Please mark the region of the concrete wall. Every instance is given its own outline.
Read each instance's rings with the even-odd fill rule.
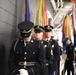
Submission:
[[[18,34],[16,33],[17,31],[17,24],[23,20],[24,20],[24,9],[23,8],[24,0],[0,0],[0,75],[9,75],[8,65],[7,62],[8,64],[8,59],[10,47],[13,41]]]

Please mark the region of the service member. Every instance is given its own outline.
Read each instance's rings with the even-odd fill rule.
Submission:
[[[42,26],[38,25],[36,25],[35,27],[34,25],[34,29],[35,35],[34,33],[34,38],[38,40],[42,40],[43,38],[43,34],[44,28]]]
[[[43,40],[44,36],[43,38],[44,34],[43,36],[44,30],[43,26],[37,25],[35,26],[34,27],[34,32],[35,32],[34,36],[36,40],[41,41],[44,49],[44,52],[45,64],[43,68],[40,72],[40,75],[49,75],[48,70],[48,64],[46,67],[46,62],[47,64],[46,59],[46,54],[45,47],[43,46],[48,45],[44,43],[46,42]]]
[[[18,29],[19,27],[20,33],[22,38],[19,39],[15,41],[11,47],[9,58],[9,67],[12,75],[17,75],[15,74],[24,75],[39,75],[39,70],[40,72],[44,65],[44,52],[43,48],[41,44],[41,42],[39,42],[33,39],[34,40],[31,39],[33,27],[35,25],[33,23],[28,21],[29,22],[22,22],[18,24]]]
[[[44,27],[45,33],[45,41],[48,42],[48,45],[46,49],[46,56],[48,63],[49,75],[54,75],[54,71],[56,70],[59,58],[60,54],[59,50],[59,46],[57,41],[51,38],[52,34],[53,34],[52,29],[53,31],[53,26],[47,25]]]
[[[71,75],[70,72],[72,72],[72,75],[74,75],[74,68],[73,64],[74,58],[74,46],[69,38],[67,38],[67,37],[62,40],[62,41],[65,46],[66,44],[66,56],[67,54],[66,60],[64,66],[64,75],[66,71],[67,69],[67,75]]]

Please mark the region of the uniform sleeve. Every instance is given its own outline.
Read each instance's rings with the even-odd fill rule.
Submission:
[[[58,44],[55,40],[52,45],[53,45],[53,49],[50,43],[49,46],[47,48],[46,57],[47,55],[48,64],[53,64],[53,63],[58,61],[60,57],[59,45]],[[53,55],[51,55],[51,49],[53,51]]]
[[[60,51],[59,47],[58,42],[55,42],[54,49],[54,56],[53,60],[54,62],[59,60],[60,56]]]
[[[48,45],[46,49],[46,55],[47,63],[50,64],[48,65],[53,64],[53,58],[54,58],[51,54],[50,52],[51,48],[52,47]]]
[[[15,41],[12,45],[10,50],[8,63],[9,68],[12,75],[16,75],[17,73],[17,72],[15,64],[15,54],[14,47]]]
[[[71,43],[70,45],[66,46],[66,51],[68,61],[69,60],[74,61],[74,45]]]
[[[45,62],[45,57],[44,46],[42,42],[40,42],[40,45],[38,55],[38,59],[40,63],[38,64],[40,65],[39,69],[40,71],[43,67]]]

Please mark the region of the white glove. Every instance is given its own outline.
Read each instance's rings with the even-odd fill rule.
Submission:
[[[29,75],[27,70],[23,69],[18,70],[20,71],[20,75]]]

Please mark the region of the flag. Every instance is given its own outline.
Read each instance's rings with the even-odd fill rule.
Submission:
[[[73,27],[74,39],[74,45],[76,48],[76,8],[73,8],[72,11],[73,15],[72,13],[72,23]]]
[[[63,22],[62,31],[62,40],[66,37],[70,39],[70,29],[69,24],[70,26],[69,21],[69,16],[67,15],[64,20]],[[67,45],[63,44],[63,51],[65,49],[66,51],[66,46]]]
[[[62,31],[62,39],[65,38],[65,32],[64,34],[65,29],[64,31],[65,25],[64,21],[63,20]]]
[[[37,0],[37,6],[36,10],[37,8],[36,13],[36,23],[34,24],[44,26],[48,24],[48,16],[46,8],[46,0]]]
[[[25,0],[25,21],[30,21],[30,11],[29,4],[28,0]]]
[[[43,0],[43,26],[48,25],[48,17],[46,7],[46,0]]]
[[[70,26],[69,22],[69,18],[68,14],[65,18],[64,23],[64,34],[66,38],[67,36],[70,40]]]
[[[42,25],[43,23],[43,0],[37,0],[37,5],[36,18],[36,23],[34,24],[38,25]]]
[[[73,22],[74,32],[76,35],[75,31],[76,33],[76,8],[73,8],[72,13],[73,11]]]
[[[70,40],[70,27],[69,20],[69,16],[67,15],[64,20],[63,23],[62,29],[62,33],[63,35],[62,36],[63,38],[68,37]]]
[[[64,31],[65,25],[65,20],[63,21],[62,30],[62,41],[65,37],[65,29]],[[63,44],[63,51],[66,51],[66,46],[67,45]]]
[[[76,4],[76,0],[71,0],[72,3]]]

